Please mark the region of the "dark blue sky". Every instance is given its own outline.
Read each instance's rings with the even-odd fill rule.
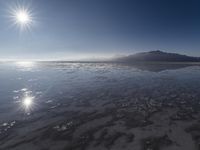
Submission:
[[[69,59],[73,58],[77,59],[85,57],[107,57],[116,55],[127,54],[158,49],[171,52],[177,52],[191,55],[200,56],[200,1],[198,0],[34,0],[30,1],[0,0],[0,58],[18,58],[27,59],[31,58],[36,59]],[[9,17],[9,8],[14,6],[16,2],[22,5],[30,5],[33,13],[35,22],[31,27],[31,32],[23,31],[20,32],[19,28],[12,26],[12,22]]]

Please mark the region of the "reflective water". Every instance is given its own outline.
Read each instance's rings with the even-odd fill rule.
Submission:
[[[0,65],[0,149],[20,149],[26,148],[36,150],[42,150],[47,149],[54,150],[99,149],[97,150],[112,149],[132,149],[136,150],[145,149],[198,149],[200,133],[199,122],[200,117],[199,113],[200,107],[200,68],[199,64],[175,64],[171,63],[165,64],[131,64],[93,63],[41,62],[2,62]]]

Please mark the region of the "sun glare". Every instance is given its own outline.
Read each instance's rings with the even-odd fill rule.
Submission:
[[[28,6],[16,4],[16,6],[10,8],[9,13],[10,13],[10,17],[14,25],[18,26],[22,30],[28,30],[26,29],[30,30],[33,25],[35,21],[33,16],[34,16],[30,6]]]
[[[23,101],[23,106],[24,104],[25,108],[29,108],[32,104],[33,100],[33,97],[27,97],[29,96],[25,97]]]
[[[21,104],[23,109],[27,112],[33,111],[32,110],[34,106],[34,97],[33,97],[26,95],[22,100],[22,104]]]
[[[28,13],[22,10],[20,10],[20,11],[16,13],[16,19],[19,23],[24,24],[25,24],[29,23],[30,19],[30,17]]]
[[[35,63],[32,61],[20,61],[15,63],[17,64],[17,65],[21,67],[33,67]]]

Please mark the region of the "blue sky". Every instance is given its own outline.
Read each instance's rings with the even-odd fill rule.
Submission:
[[[126,55],[142,51],[156,50],[158,49],[170,52],[176,52],[196,56],[200,56],[200,46],[199,42],[200,36],[200,0],[31,0],[0,0],[0,59],[79,59],[89,57],[107,57],[119,55]],[[30,32],[25,30],[21,31],[17,26],[14,26],[9,14],[10,8],[14,7],[18,4],[31,9],[34,17]]]

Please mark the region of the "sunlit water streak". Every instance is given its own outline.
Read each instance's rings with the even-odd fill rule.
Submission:
[[[16,65],[23,67],[33,67],[35,63],[36,62],[28,61],[20,61],[16,62]]]
[[[20,69],[24,71],[30,71],[34,69],[35,66],[36,68],[37,64],[37,63],[33,61],[19,61],[15,62],[15,65]]]

